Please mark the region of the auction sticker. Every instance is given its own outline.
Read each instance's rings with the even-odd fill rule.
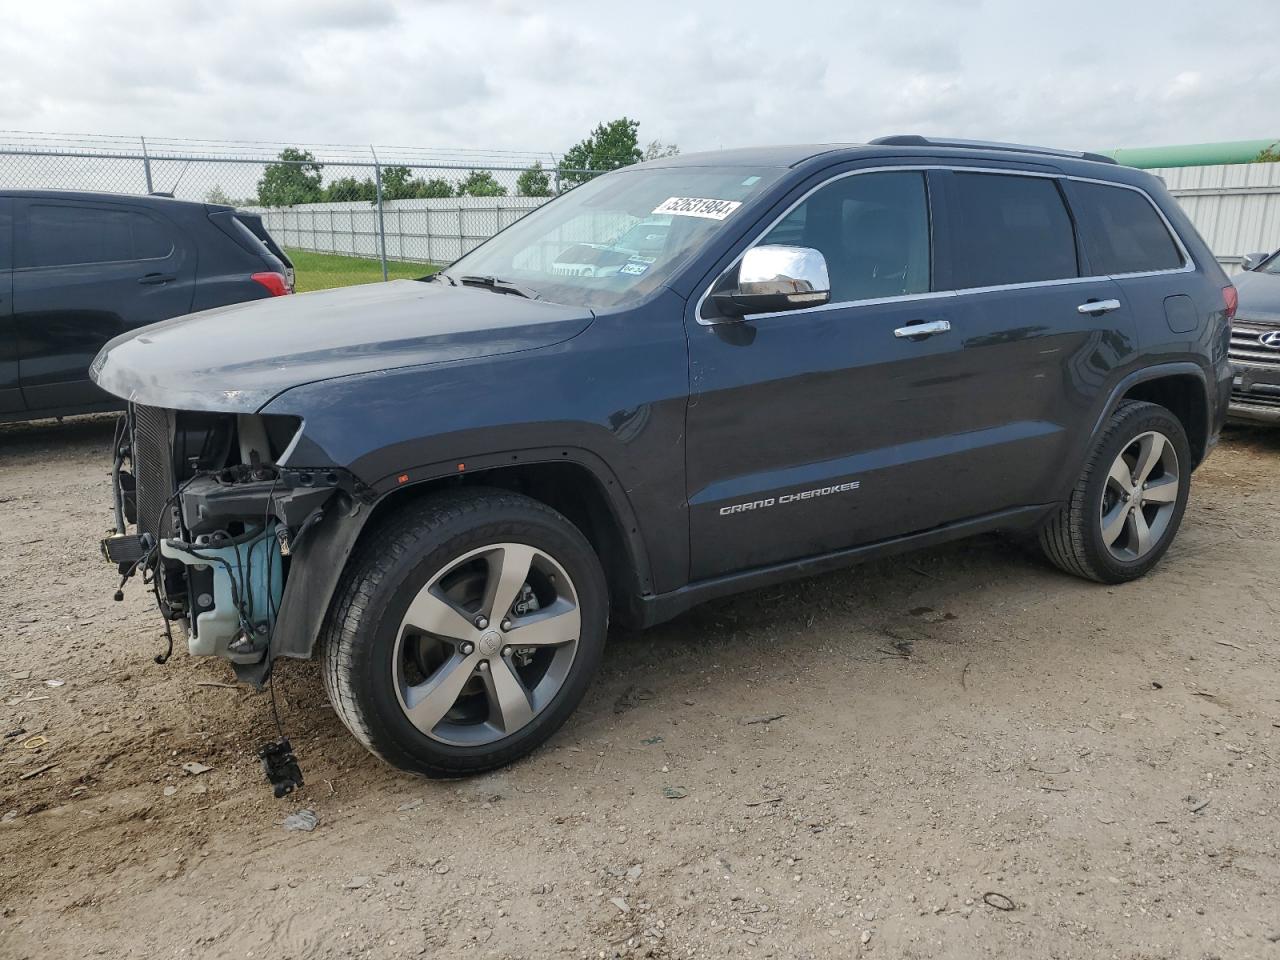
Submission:
[[[696,217],[717,220],[724,220],[742,204],[738,201],[703,198],[670,197],[653,210],[652,214],[661,214]]]

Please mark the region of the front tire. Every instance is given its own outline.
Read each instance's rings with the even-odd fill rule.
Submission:
[[[537,500],[500,490],[475,489],[437,494],[388,517],[369,532],[343,576],[321,638],[321,664],[331,703],[349,730],[375,754],[400,769],[436,778],[473,774],[504,765],[533,750],[559,728],[580,701],[601,658],[607,631],[608,596],[600,564],[587,540],[566,518]]]
[[[1181,422],[1168,409],[1149,402],[1123,401],[1116,409],[1095,444],[1069,500],[1040,530],[1040,545],[1047,558],[1059,568],[1074,575],[1104,583],[1128,582],[1144,575],[1157,564],[1174,539],[1187,504],[1192,464],[1188,440]]]

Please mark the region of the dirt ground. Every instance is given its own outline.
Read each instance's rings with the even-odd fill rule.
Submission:
[[[328,707],[314,664],[284,663],[275,690],[308,783],[298,796],[273,800],[252,751],[272,734],[268,698],[229,686],[229,667],[178,653],[166,667],[151,661],[163,645],[157,617],[137,583],[122,604],[95,544],[110,523],[107,473],[110,419],[0,427],[0,698],[0,957],[272,958],[511,957],[1280,958],[1280,678],[1276,578],[1280,570],[1280,432],[1233,431],[1197,476],[1181,535],[1159,569],[1143,582],[1111,589],[1067,578],[1005,539],[986,538],[717,602],[644,635],[612,635],[603,670],[579,711],[549,745],[505,771],[461,782],[426,782],[390,771],[358,747]],[[281,821],[304,807],[319,817],[314,832],[288,832]]]

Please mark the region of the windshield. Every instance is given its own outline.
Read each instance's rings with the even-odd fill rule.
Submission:
[[[616,307],[632,303],[652,292],[715,233],[734,220],[743,202],[776,180],[781,171],[772,169],[684,167],[680,168],[623,170],[591,181],[537,209],[450,266],[444,273],[458,282],[465,277],[513,283],[541,299],[596,308]]]
[[[1258,268],[1258,272],[1273,274],[1280,274],[1280,255],[1274,253],[1270,259],[1265,262],[1262,266]]]

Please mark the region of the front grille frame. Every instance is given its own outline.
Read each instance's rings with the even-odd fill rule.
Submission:
[[[1259,337],[1267,333],[1280,331],[1280,325],[1236,318],[1232,322],[1231,336],[1228,348],[1228,358],[1232,361],[1254,365],[1280,366],[1280,350],[1269,348],[1259,343]]]

